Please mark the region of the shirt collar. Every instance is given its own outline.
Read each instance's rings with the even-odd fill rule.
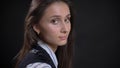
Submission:
[[[50,56],[52,60],[56,67],[57,68],[58,64],[58,62],[55,54],[48,44],[47,44],[41,40],[39,40],[38,43],[38,45],[42,47]]]

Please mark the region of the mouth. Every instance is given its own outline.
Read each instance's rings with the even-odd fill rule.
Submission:
[[[59,36],[59,39],[62,40],[66,40],[67,38],[67,36]]]

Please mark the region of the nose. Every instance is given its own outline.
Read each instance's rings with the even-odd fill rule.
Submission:
[[[62,33],[66,34],[68,31],[68,27],[66,23],[63,23],[61,26],[61,33]]]

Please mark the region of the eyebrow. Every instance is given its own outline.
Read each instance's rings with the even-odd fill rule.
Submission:
[[[54,15],[49,18],[56,17],[60,18],[62,16],[58,15]],[[70,14],[66,15],[67,17],[72,15]]]

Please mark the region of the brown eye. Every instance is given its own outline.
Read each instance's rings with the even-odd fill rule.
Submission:
[[[57,21],[53,19],[53,20],[50,21],[53,23],[55,23]]]
[[[56,24],[54,25],[58,24],[59,20],[57,19],[53,19],[50,21],[52,24]]]
[[[67,23],[70,23],[70,19],[66,18],[68,19],[65,19],[66,24]]]

